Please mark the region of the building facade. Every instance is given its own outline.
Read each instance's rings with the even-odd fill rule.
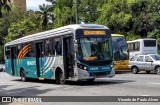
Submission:
[[[17,7],[19,7],[25,10],[26,12],[26,0],[11,0],[11,4]]]

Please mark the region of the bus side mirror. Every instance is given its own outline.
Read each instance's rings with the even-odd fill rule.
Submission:
[[[77,40],[74,40],[74,52],[77,53],[78,51],[78,47]]]
[[[74,40],[74,43],[77,44],[77,40]]]
[[[78,51],[78,44],[74,44],[74,52],[77,53]]]

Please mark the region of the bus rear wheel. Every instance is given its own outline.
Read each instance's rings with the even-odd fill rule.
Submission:
[[[59,84],[65,84],[66,83],[65,78],[62,71],[58,71],[60,72],[57,72],[56,77],[56,83]]]
[[[24,71],[25,70],[21,70],[20,74],[21,78],[21,81],[26,82],[27,80],[26,75]]]

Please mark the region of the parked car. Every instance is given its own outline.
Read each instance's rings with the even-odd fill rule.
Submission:
[[[0,72],[6,71],[5,70],[5,65],[4,64],[0,64]]]
[[[154,54],[139,54],[141,55],[136,55],[132,57],[129,61],[129,63],[128,68],[133,72],[131,73],[136,74],[141,71],[146,71],[148,73],[152,72],[150,71],[155,71],[159,76],[160,74],[160,55]]]

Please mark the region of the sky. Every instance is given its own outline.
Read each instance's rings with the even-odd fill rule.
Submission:
[[[31,9],[35,11],[39,10],[39,5],[45,4],[49,4],[49,2],[47,2],[44,0],[26,0],[27,8],[27,10],[30,10]]]

